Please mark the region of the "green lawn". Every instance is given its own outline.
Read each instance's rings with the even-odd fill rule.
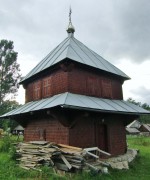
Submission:
[[[52,170],[51,169],[47,167],[43,167],[42,172],[31,170],[33,171],[27,171],[22,169],[17,166],[15,161],[12,159],[13,151],[14,150],[10,147],[9,142],[4,145],[2,140],[0,138],[0,179],[5,180],[46,180],[51,179],[49,180],[58,179],[63,179],[88,180],[92,179],[99,180],[97,179],[108,180],[149,180],[150,178],[150,137],[128,137],[128,144],[130,148],[140,149],[140,154],[134,162],[130,165],[130,169],[128,170],[109,170],[109,174],[105,175],[101,175],[101,174],[97,175],[90,173],[81,173],[72,175],[68,174],[64,177],[59,176],[54,174]],[[6,138],[5,142],[10,140]],[[14,138],[13,141],[15,140]]]
[[[139,149],[140,152],[139,155],[136,160],[132,163],[131,162],[130,168],[129,170],[119,171],[113,171],[109,177],[108,175],[108,179],[112,179],[117,180],[117,179],[126,180],[149,180],[150,178],[150,137],[130,137],[132,136],[128,137],[128,142],[129,148]]]

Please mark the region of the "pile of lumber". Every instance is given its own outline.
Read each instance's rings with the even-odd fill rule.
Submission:
[[[99,155],[100,153],[104,153],[106,155],[110,155],[110,154],[100,150],[97,147],[84,149],[76,147],[61,144],[57,144],[43,141],[31,141],[33,142],[24,143],[26,142],[18,143],[16,146],[16,151],[17,159],[19,162],[19,166],[25,169],[39,169],[38,167],[42,166],[43,165],[52,166],[55,171],[59,170],[66,171],[70,171],[81,170],[84,168],[89,168],[97,172],[105,170],[102,168],[109,165],[99,160]],[[99,167],[96,166],[99,165]]]

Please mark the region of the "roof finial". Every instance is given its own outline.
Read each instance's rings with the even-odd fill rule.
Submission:
[[[73,27],[71,19],[71,16],[72,10],[70,5],[69,16],[69,24],[67,28],[67,32],[70,33],[74,33],[75,32],[75,28]]]
[[[73,23],[71,21],[71,16],[72,10],[70,5],[69,17],[69,23]]]

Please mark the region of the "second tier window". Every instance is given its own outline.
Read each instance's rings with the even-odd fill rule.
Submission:
[[[43,81],[43,95],[44,97],[49,96],[50,96],[51,92],[51,77],[47,77],[49,78],[45,78]]]
[[[36,100],[41,98],[41,83],[42,82],[38,81],[34,83],[33,86],[33,99]]]

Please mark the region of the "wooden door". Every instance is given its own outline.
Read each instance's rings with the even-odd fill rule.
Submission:
[[[107,151],[108,147],[107,149],[107,126],[102,124],[96,123],[95,131],[95,135],[96,145],[98,147],[102,150]]]

